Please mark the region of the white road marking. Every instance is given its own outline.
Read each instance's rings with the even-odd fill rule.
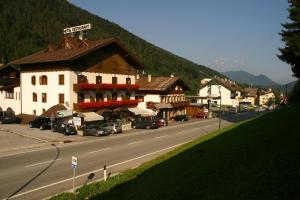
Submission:
[[[155,139],[159,139],[167,137],[167,135],[165,135],[161,136],[155,137]]]
[[[45,164],[52,162],[61,160],[60,157],[59,159],[47,161],[42,162],[28,165],[24,166],[26,167],[32,167]]]
[[[90,153],[95,153],[107,150],[112,149],[108,147],[109,148],[106,148],[102,149],[89,152]]]
[[[143,142],[139,140],[139,141],[132,142],[127,144],[127,145],[131,145],[140,143]]]
[[[175,148],[191,141],[191,140],[188,141],[162,149],[146,154],[145,155],[133,158],[119,163],[113,164],[107,167],[107,168],[111,168],[120,165],[136,160],[149,156],[155,154],[165,151],[170,149]],[[11,199],[19,197],[27,194],[30,193],[43,189],[56,185],[69,181],[72,181],[73,179],[73,177],[71,178],[66,179],[56,182],[43,186],[30,190],[27,191],[22,193],[17,194],[9,198]],[[102,168],[95,170],[79,175],[74,178],[76,179],[85,176],[89,175],[90,173],[94,173],[98,172],[103,171],[103,168]]]

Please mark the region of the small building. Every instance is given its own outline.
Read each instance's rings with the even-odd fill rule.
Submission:
[[[171,75],[170,77],[153,77],[150,74],[146,77],[138,77],[136,81],[139,86],[140,86],[137,92],[136,98],[142,100],[138,105],[139,108],[146,109],[150,109],[156,112],[159,117],[165,118],[169,119],[178,115],[182,115],[186,114],[186,108],[189,104],[189,101],[186,100],[185,93],[189,88],[179,77],[175,77]]]
[[[219,107],[220,101],[220,96],[222,105],[226,106],[237,107],[239,106],[239,103],[242,98],[243,89],[240,86],[234,82],[230,80],[223,78],[213,77],[215,78],[209,79],[204,79],[201,81],[201,85],[199,91],[199,98],[196,103],[206,104],[211,103],[209,104],[214,104]]]
[[[257,93],[258,89],[256,88],[244,88],[244,93],[243,97],[244,96],[240,103],[246,105],[248,105],[255,106],[255,102],[257,98]]]
[[[275,101],[275,94],[270,90],[266,91],[264,91],[260,92],[259,99],[259,105],[267,105],[267,103],[271,100]]]

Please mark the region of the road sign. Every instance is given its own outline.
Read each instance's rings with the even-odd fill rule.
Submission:
[[[75,168],[77,167],[77,157],[73,156],[72,157],[72,167]]]

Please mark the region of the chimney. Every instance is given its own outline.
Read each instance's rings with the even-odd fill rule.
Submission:
[[[148,82],[151,82],[151,74],[148,74]]]
[[[140,78],[140,74],[136,74],[136,80],[139,80]]]

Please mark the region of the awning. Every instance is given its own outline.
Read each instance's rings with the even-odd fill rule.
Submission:
[[[136,115],[151,116],[155,115],[155,112],[149,109],[144,109],[136,107],[134,108],[128,108],[129,111],[134,113]]]
[[[84,112],[83,114],[82,112],[85,121],[88,122],[95,121],[99,121],[104,119],[103,116],[100,115],[94,112]]]

